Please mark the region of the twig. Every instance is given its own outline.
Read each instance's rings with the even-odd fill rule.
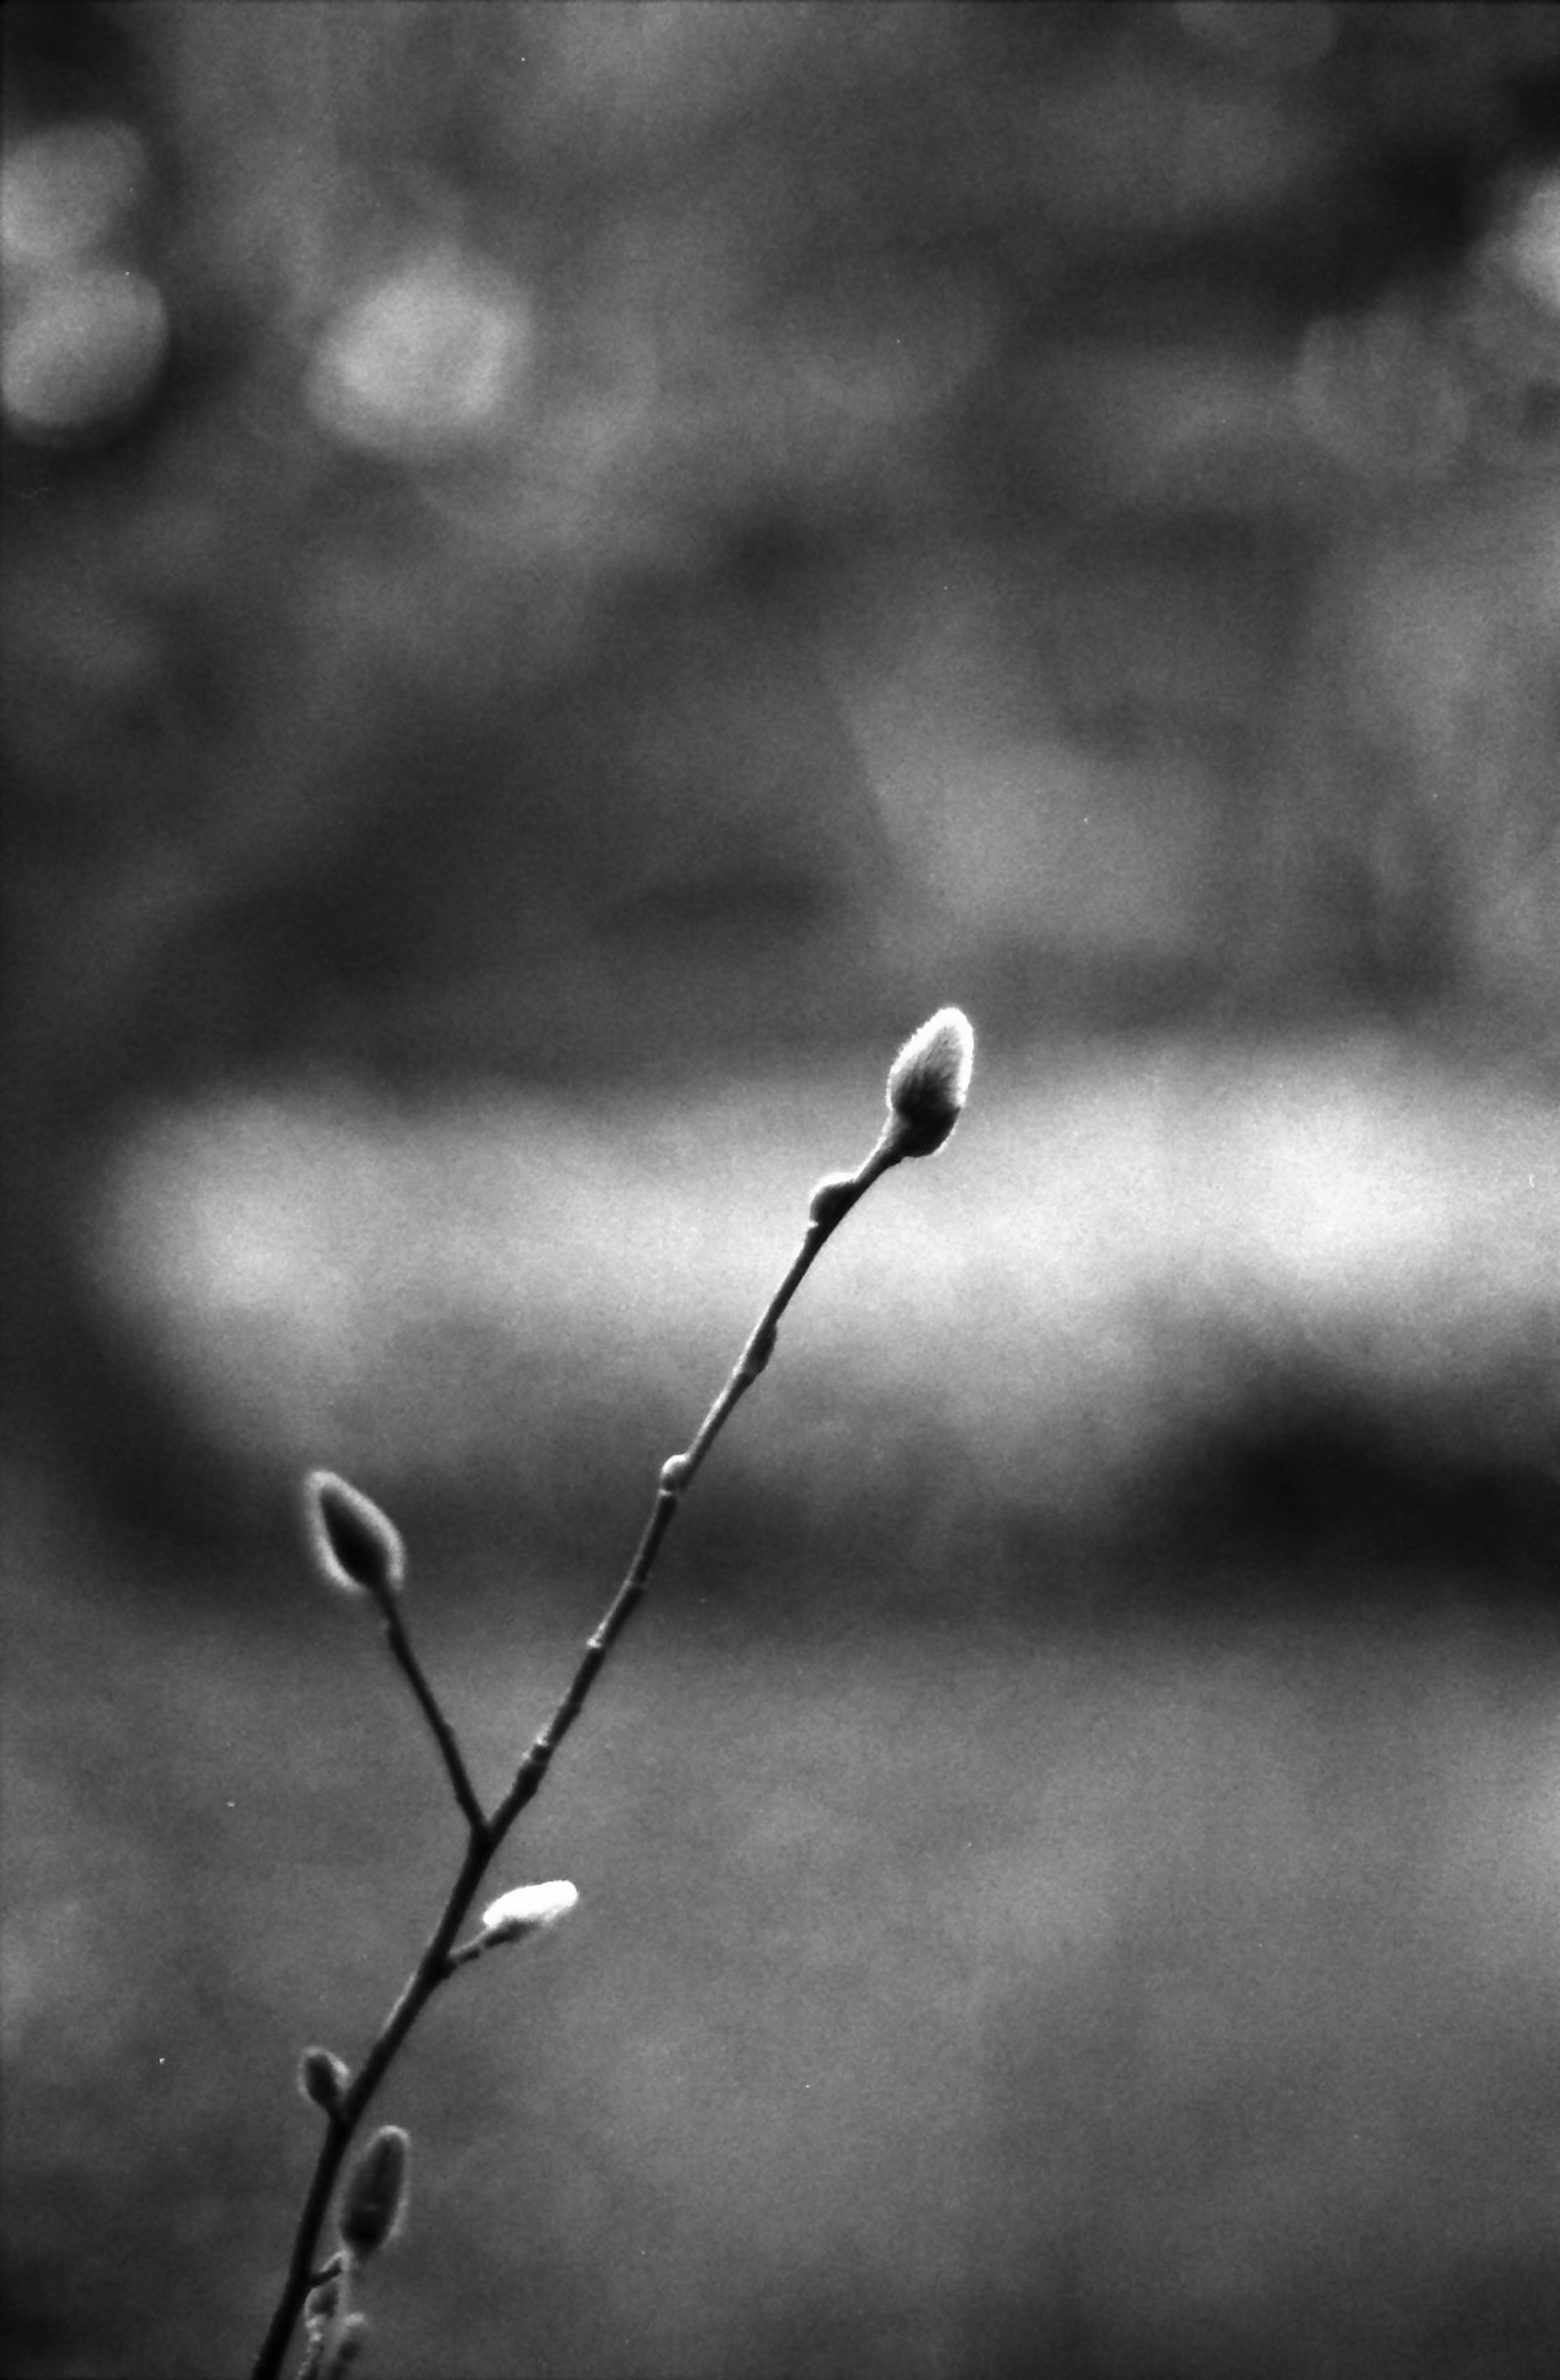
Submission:
[[[766,1367],[774,1351],[780,1319],[823,1246],[852,1208],[895,1159],[879,1145],[853,1177],[840,1177],[822,1211],[812,1213],[800,1248],[745,1343],[736,1364],[686,1451],[669,1459],[662,1467],[653,1504],[632,1564],[606,1613],[588,1641],[572,1683],[526,1755],[492,1821],[499,1840],[539,1788],[554,1755],[583,1709],[592,1685],[646,1589],[661,1546],[686,1489],[740,1399]]]
[[[514,1937],[524,1927],[498,1925],[499,1903],[490,1911],[492,1927],[456,1948],[456,1937],[491,1861],[524,1808],[533,1799],[647,1585],[682,1498],[736,1405],[773,1356],[780,1320],[828,1239],[880,1174],[903,1159],[931,1154],[946,1142],[964,1104],[973,1056],[973,1035],[961,1012],[945,1009],[902,1049],[889,1077],[889,1122],[877,1146],[854,1173],[827,1177],[813,1192],[803,1242],[690,1445],[663,1463],[648,1517],[629,1570],[587,1644],[567,1689],[526,1753],[505,1796],[490,1817],[483,1814],[453,1728],[412,1647],[399,1608],[405,1556],[395,1527],[369,1498],[332,1473],[311,1473],[306,1490],[309,1536],[317,1561],[329,1581],[351,1594],[369,1593],[381,1611],[389,1643],[433,1734],[468,1830],[465,1852],[439,1920],[356,2075],[351,2077],[323,2052],[308,2053],[306,2070],[320,2058],[342,2079],[320,2095],[320,2068],[306,2093],[322,2107],[326,2126],[295,2231],[285,2278],[252,2372],[252,2380],[278,2380],[290,2338],[320,2276],[319,2239],[345,2158],[374,2094],[426,2004],[451,1975],[491,1943]]]
[[[380,1605],[390,1647],[427,1719],[445,1766],[457,1802],[474,1835],[481,1835],[488,1820],[469,1777],[453,1729],[438,1701],[409,1640],[396,1598],[385,1597]]]

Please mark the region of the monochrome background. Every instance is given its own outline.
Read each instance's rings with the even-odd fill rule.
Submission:
[[[687,1440],[798,1239],[812,1183],[869,1147],[897,1042],[950,1000],[980,1038],[971,1110],[945,1155],[885,1180],[828,1249],[669,1541],[652,1593],[496,1881],[573,1876],[582,1907],[548,1944],[482,1961],[434,2005],[381,2103],[415,2137],[412,2220],[367,2290],[381,2380],[982,2374],[982,2380],[1538,2380],[1560,2325],[1560,27],[1542,5],[852,5],[25,6],[4,18],[5,1071],[4,2363],[20,2380],[240,2372],[259,2344],[313,2145],[292,2074],[306,2042],[360,2055],[432,1920],[459,1840],[456,1813],[376,1631],[305,1572],[296,1483],[326,1463],[378,1498],[409,1540],[408,1620],[490,1796],[505,1782],[630,1557],[661,1459]]]

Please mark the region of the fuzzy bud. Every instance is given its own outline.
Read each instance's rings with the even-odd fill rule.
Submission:
[[[306,2099],[329,2113],[337,2108],[349,2081],[349,2071],[344,2061],[329,2050],[312,2046],[304,2052],[299,2063],[297,2081],[300,2092]]]
[[[399,1533],[384,1512],[364,1493],[331,1471],[316,1470],[304,1482],[304,1512],[309,1550],[320,1573],[329,1585],[348,1595],[370,1594],[380,1599],[402,1587],[405,1572],[405,1548]]]
[[[901,1048],[889,1072],[886,1092],[890,1119],[886,1137],[894,1158],[917,1158],[931,1155],[942,1147],[955,1127],[967,1099],[973,1062],[973,1031],[966,1015],[954,1006],[937,1011]]]
[[[482,1914],[482,1939],[487,1946],[521,1939],[553,1926],[577,1905],[579,1895],[574,1884],[562,1879],[512,1889],[490,1905]]]
[[[342,2245],[357,2262],[364,2262],[392,2239],[405,2215],[408,2192],[410,2139],[405,2129],[383,2125],[373,2136],[357,2162],[345,2189],[338,2227]]]

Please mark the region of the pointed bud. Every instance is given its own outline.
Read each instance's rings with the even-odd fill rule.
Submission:
[[[891,1119],[884,1138],[895,1158],[926,1157],[940,1148],[952,1132],[967,1099],[973,1062],[973,1032],[967,1016],[957,1007],[947,1007],[935,1014],[905,1044],[894,1061],[888,1078],[887,1099]]]
[[[490,1905],[483,1912],[481,1939],[488,1946],[526,1937],[553,1926],[577,1905],[579,1896],[575,1886],[564,1879],[512,1889]]]
[[[393,2237],[404,2216],[407,2199],[410,2140],[405,2130],[394,2126],[381,2126],[364,2149],[346,2185],[338,2227],[341,2243],[357,2262],[366,2261]]]
[[[338,2057],[323,2047],[312,2046],[306,2050],[300,2060],[297,2077],[298,2087],[305,2098],[327,2112],[333,2112],[338,2107],[350,2078],[346,2064]]]
[[[380,1598],[401,1588],[405,1573],[405,1553],[400,1535],[387,1516],[368,1496],[334,1473],[317,1469],[304,1482],[304,1510],[309,1551],[324,1581],[344,1593],[357,1595],[367,1592]]]

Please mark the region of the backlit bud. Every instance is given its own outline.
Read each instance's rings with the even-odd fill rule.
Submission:
[[[489,1945],[523,1938],[550,1927],[576,1906],[579,1895],[572,1882],[558,1880],[515,1888],[502,1895],[482,1912],[482,1939]]]
[[[338,2227],[342,2244],[357,2262],[365,2261],[391,2240],[404,2216],[407,2200],[410,2140],[405,2129],[383,2125],[372,2137],[355,2166],[345,2190]]]
[[[317,1469],[304,1482],[304,1510],[309,1549],[318,1570],[328,1584],[347,1594],[369,1593],[380,1598],[401,1588],[405,1573],[405,1548],[399,1532],[381,1510],[367,1495],[333,1472]]]
[[[887,1139],[895,1157],[921,1158],[939,1150],[953,1130],[967,1099],[973,1062],[973,1032],[967,1016],[957,1007],[947,1007],[935,1014],[905,1044],[894,1061],[888,1078],[887,1098],[890,1117]]]

